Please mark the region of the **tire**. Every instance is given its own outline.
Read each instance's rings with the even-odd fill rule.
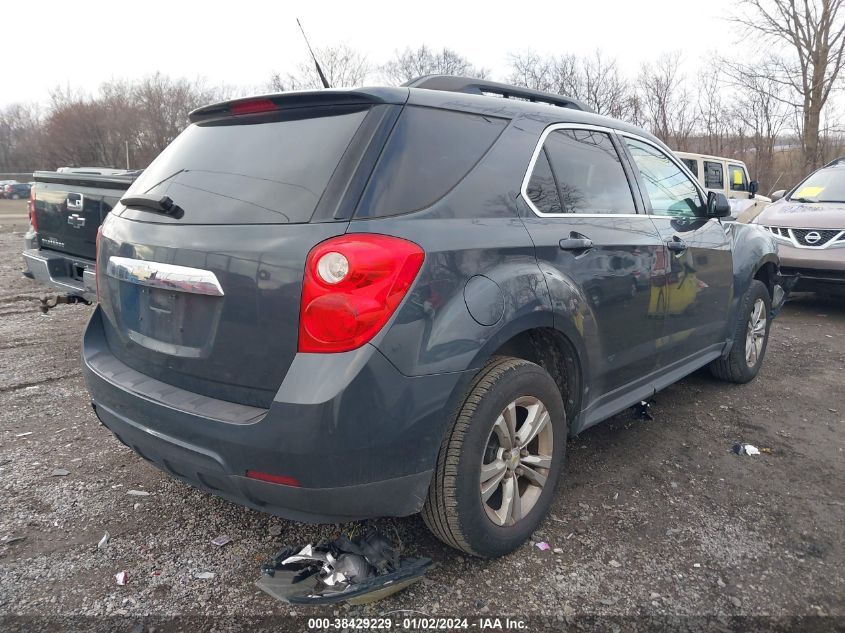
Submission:
[[[12,200],[16,200],[20,199],[20,196],[17,194],[12,194],[11,198]]]
[[[725,381],[743,384],[751,381],[756,377],[764,360],[771,323],[771,299],[767,288],[760,280],[752,280],[751,285],[744,295],[730,353],[725,357],[713,361],[710,365],[711,373],[716,377]],[[756,310],[762,305],[762,317],[765,322],[761,324],[757,321],[754,350],[749,352],[750,329],[757,316]]]
[[[557,384],[543,368],[528,361],[507,357],[494,357],[476,376],[454,417],[441,445],[433,477],[422,513],[423,520],[434,535],[450,546],[479,557],[498,557],[513,551],[528,539],[549,511],[565,461],[567,422],[562,398]],[[541,428],[521,453],[510,453],[510,446],[523,444],[526,437],[518,437],[530,420],[540,420],[535,426]],[[498,471],[505,464],[497,489],[490,493],[497,474],[487,481],[488,500],[482,500],[482,466],[486,466],[485,472]],[[520,491],[518,505],[506,504],[507,490],[514,491]],[[515,421],[508,429],[507,419]],[[548,420],[541,414],[544,409],[548,414]]]

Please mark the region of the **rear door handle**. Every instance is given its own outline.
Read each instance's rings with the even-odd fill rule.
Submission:
[[[684,241],[676,237],[666,243],[668,250],[678,254],[682,253],[687,250],[688,246]]]
[[[559,245],[562,250],[585,250],[593,247],[593,242],[587,238],[572,238],[560,239]]]

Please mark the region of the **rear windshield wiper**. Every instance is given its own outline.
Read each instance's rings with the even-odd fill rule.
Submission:
[[[184,210],[173,202],[171,198],[167,196],[144,195],[140,195],[126,196],[119,201],[126,206],[140,207],[148,210],[165,214],[178,219],[184,215]]]

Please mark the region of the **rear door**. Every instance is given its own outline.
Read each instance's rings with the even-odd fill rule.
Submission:
[[[725,341],[725,326],[733,290],[733,268],[730,236],[731,224],[707,217],[703,192],[669,153],[648,140],[625,134],[623,138],[632,163],[637,169],[640,187],[651,217],[668,249],[666,268],[666,294],[667,312],[666,339],[663,346],[662,364],[667,367],[721,347]]]
[[[352,106],[302,107],[214,118],[193,124],[164,151],[135,183],[127,195],[169,196],[184,212],[178,219],[143,207],[118,205],[103,227],[98,265],[105,335],[112,353],[134,369],[169,384],[210,397],[268,408],[297,350],[299,308],[305,259],[313,245],[346,231],[348,221],[334,221],[333,213],[347,195],[356,200],[367,179],[359,172],[372,169],[368,157],[384,142],[377,132],[388,125],[393,106],[364,104]],[[326,222],[311,220],[328,208]]]
[[[646,377],[657,368],[659,341],[662,337],[665,302],[661,300],[658,269],[662,265],[664,245],[649,216],[639,213],[614,131],[596,126],[562,124],[546,129],[523,187],[523,195],[533,211],[524,219],[542,265],[552,265],[566,282],[583,294],[584,304],[576,309],[575,321],[591,352],[590,375],[587,379],[593,399],[584,406],[600,406],[639,384],[647,384]],[[556,306],[555,318],[572,319],[573,306]]]

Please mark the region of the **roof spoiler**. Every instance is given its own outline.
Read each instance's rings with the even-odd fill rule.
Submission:
[[[205,120],[275,110],[333,105],[400,104],[407,102],[408,90],[401,88],[365,88],[363,89],[325,89],[302,91],[293,91],[253,96],[216,103],[201,107],[191,112],[188,118],[192,123]]]
[[[591,112],[594,111],[586,104],[573,98],[558,94],[525,88],[507,84],[475,78],[446,75],[427,75],[408,81],[403,87],[429,89],[514,99]]]

